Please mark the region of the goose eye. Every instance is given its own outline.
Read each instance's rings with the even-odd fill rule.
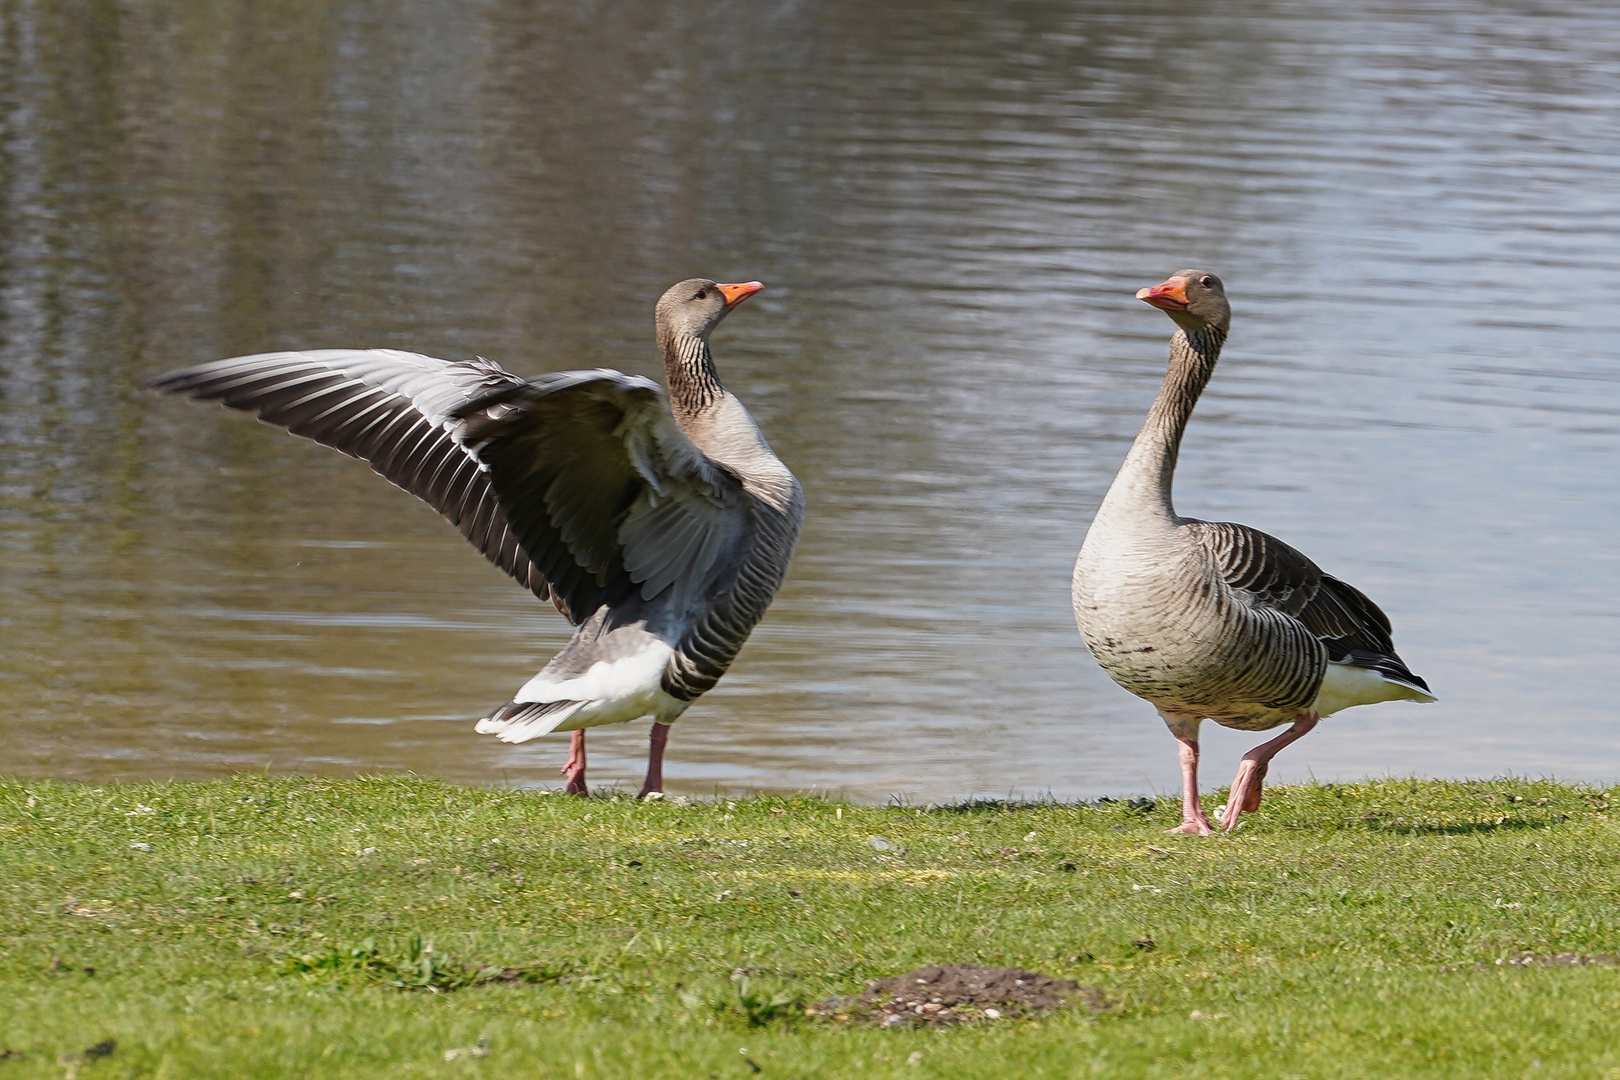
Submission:
[[[1212,278],[1206,274],[1200,280],[1200,285],[1207,288],[1212,286]]]
[[[705,289],[700,289],[695,296],[694,299],[699,300],[703,300],[707,298],[709,292]]]

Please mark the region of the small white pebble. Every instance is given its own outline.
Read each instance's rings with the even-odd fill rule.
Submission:
[[[153,850],[153,845],[145,842],[133,842],[129,844],[129,848],[136,851],[149,852]]]
[[[443,1058],[447,1063],[462,1057],[481,1058],[490,1055],[488,1036],[481,1036],[473,1047],[455,1048],[444,1051]]]
[[[993,1019],[999,1019],[1002,1015],[999,1009],[992,1008],[988,1008],[983,1011],[986,1017]]]

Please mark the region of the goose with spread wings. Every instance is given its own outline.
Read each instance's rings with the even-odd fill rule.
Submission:
[[[1198,399],[1211,377],[1230,325],[1230,308],[1219,278],[1191,268],[1136,296],[1165,311],[1177,323],[1162,388],[1087,533],[1075,566],[1071,592],[1076,619],[1087,646],[1104,670],[1121,686],[1154,705],[1179,743],[1183,786],[1182,823],[1171,832],[1209,834],[1213,828],[1201,808],[1197,783],[1198,731],[1204,718],[1237,729],[1263,731],[1289,723],[1290,729],[1246,754],[1230,791],[1222,824],[1231,831],[1242,814],[1258,808],[1267,766],[1276,753],[1311,730],[1321,718],[1348,707],[1393,700],[1434,701],[1424,680],[1410,671],[1394,649],[1389,619],[1359,590],[1322,572],[1307,556],[1263,532],[1239,524],[1206,522],[1177,516],[1172,503],[1172,482],[1181,439]]]
[[[781,586],[803,522],[803,492],[740,401],[719,383],[708,336],[727,313],[763,286],[689,279],[666,290],[654,309],[657,337],[665,362],[669,394],[651,380],[606,369],[556,372],[525,381],[486,359],[450,361],[394,350],[326,350],[264,354],[217,361],[165,375],[151,384],[162,391],[217,401],[367,462],[385,478],[434,507],[495,565],[556,608],[578,628],[567,646],[507,701],[478,722],[476,730],[516,744],[556,731],[573,732],[565,773],[569,792],[585,794],[585,728],[653,717],[644,795],[662,791],[662,757],[671,724],[726,671]]]

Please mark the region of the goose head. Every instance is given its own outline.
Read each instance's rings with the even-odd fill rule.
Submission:
[[[1221,280],[1214,275],[1197,269],[1185,269],[1178,272],[1158,285],[1137,290],[1136,297],[1166,312],[1182,329],[1193,332],[1214,328],[1224,333],[1230,325],[1230,309]]]
[[[705,338],[730,310],[764,287],[759,281],[730,284],[717,283],[708,279],[695,278],[682,281],[670,287],[657,302],[655,312],[658,327],[674,338],[687,337]]]

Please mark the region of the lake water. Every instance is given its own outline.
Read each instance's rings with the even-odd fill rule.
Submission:
[[[763,0],[684,4],[258,2],[126,3],[0,6],[0,774],[93,780],[409,770],[473,783],[556,784],[566,737],[512,748],[470,730],[566,639],[566,623],[491,568],[433,513],[353,461],[212,406],[154,397],[140,387],[154,373],[216,357],[292,347],[393,346],[444,356],[487,355],[519,373],[602,365],[657,375],[650,305],[667,284],[690,275],[768,283],[715,334],[718,364],[806,487],[810,518],[787,585],[728,677],[675,727],[667,774],[672,792],[823,789],[865,800],[1142,793],[1177,789],[1175,745],[1150,707],[1113,686],[1085,653],[1068,610],[1068,573],[1088,522],[1156,390],[1172,325],[1131,293],[1189,264],[1222,274],[1236,313],[1229,347],[1183,447],[1178,508],[1272,531],[1370,594],[1393,617],[1399,650],[1442,699],[1342,713],[1277,759],[1279,780],[1377,775],[1620,777],[1620,729],[1608,691],[1620,650],[1620,305],[1620,8],[1536,3],[821,3]],[[591,733],[593,782],[638,784],[647,729],[641,724]],[[1206,726],[1207,784],[1223,784],[1254,736]]]

